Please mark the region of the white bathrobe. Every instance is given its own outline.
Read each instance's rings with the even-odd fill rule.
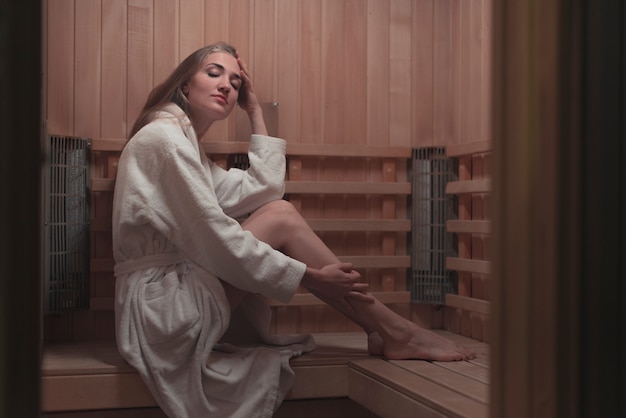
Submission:
[[[284,301],[292,297],[307,267],[257,240],[234,219],[246,215],[267,202],[281,198],[284,190],[285,160],[285,141],[257,134],[252,136],[249,149],[250,169],[225,171],[205,156],[189,120],[179,107],[170,104],[149,124],[140,130],[127,144],[120,157],[115,188],[113,210],[113,244],[116,280],[116,336],[120,353],[139,373],[164,412],[171,417],[271,417],[294,382],[288,359],[314,348],[313,339],[307,335],[268,335],[270,311],[260,297],[250,297],[231,315],[228,301],[218,277],[245,291]]]

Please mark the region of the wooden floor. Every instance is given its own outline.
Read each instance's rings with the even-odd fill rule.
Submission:
[[[468,339],[445,331],[436,331],[477,352],[477,358],[468,362],[389,361],[367,355],[365,334],[361,333],[327,333],[314,335],[318,346],[317,350],[292,360],[296,380],[283,409],[290,410],[299,403],[336,398],[343,398],[369,410],[372,416],[396,418],[406,416],[473,418],[488,418],[489,350],[487,344]],[[125,408],[154,408],[156,404],[136,373],[119,355],[113,342],[84,342],[86,343],[54,344],[45,346],[42,367],[42,405],[46,417],[76,417],[103,416],[68,411],[92,410],[118,408],[114,416],[134,416],[122,413]]]

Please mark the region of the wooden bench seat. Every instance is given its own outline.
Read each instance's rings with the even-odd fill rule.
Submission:
[[[330,333],[314,334],[318,347],[315,351],[293,359],[291,363],[296,375],[294,385],[286,400],[326,400],[332,398],[349,398],[381,417],[393,417],[414,416],[415,411],[428,412],[432,416],[475,418],[487,417],[488,370],[489,352],[486,344],[443,331],[436,331],[473,349],[479,356],[470,362],[445,363],[418,361],[389,361],[367,355],[365,334],[361,333]],[[125,408],[155,408],[156,403],[134,369],[122,359],[112,341],[51,344],[45,345],[42,366],[42,408],[45,416],[56,417],[58,411],[98,411]]]

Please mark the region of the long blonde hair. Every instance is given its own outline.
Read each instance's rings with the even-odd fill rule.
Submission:
[[[216,43],[205,46],[195,51],[182,61],[164,82],[154,88],[149,95],[147,101],[135,122],[130,133],[129,138],[133,136],[144,126],[151,122],[154,118],[155,113],[168,103],[175,103],[190,117],[189,103],[182,90],[183,86],[188,82],[199,69],[208,55],[217,52],[224,52],[232,55],[236,57],[236,50],[233,46],[221,41]]]

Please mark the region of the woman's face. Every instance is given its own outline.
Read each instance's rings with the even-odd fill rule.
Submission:
[[[242,81],[240,74],[240,68],[236,58],[225,52],[216,52],[207,56],[199,70],[183,88],[189,102],[191,115],[194,120],[199,122],[198,118],[208,122],[225,119],[237,104],[237,100]]]

